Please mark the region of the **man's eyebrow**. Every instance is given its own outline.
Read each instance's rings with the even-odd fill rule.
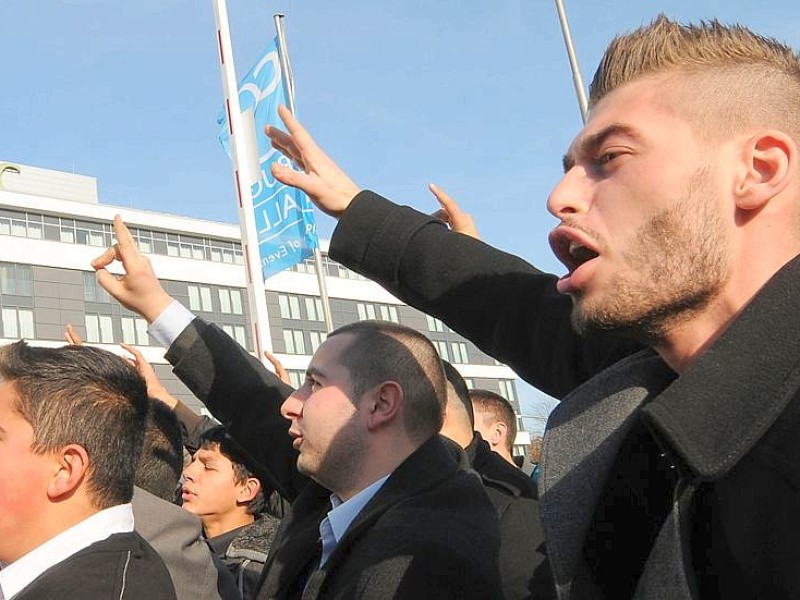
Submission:
[[[572,148],[564,155],[562,161],[564,172],[568,172],[575,164],[576,160],[576,154],[580,156],[591,156],[597,153],[598,149],[602,146],[609,137],[616,135],[623,135],[634,138],[639,138],[638,132],[632,126],[621,123],[612,123],[598,132],[587,136],[579,140],[577,144],[577,152],[574,152]]]
[[[316,377],[325,378],[325,373],[316,367],[314,366],[309,366],[305,373],[307,377]]]

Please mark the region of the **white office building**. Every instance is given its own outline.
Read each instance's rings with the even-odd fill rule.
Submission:
[[[151,345],[144,320],[119,305],[98,286],[89,262],[112,243],[114,215],[122,215],[168,292],[200,316],[216,323],[252,352],[254,348],[248,320],[245,275],[238,225],[107,205],[98,202],[96,178],[6,162],[0,165],[0,345],[24,338],[37,345],[63,344],[65,324],[71,323],[87,342],[124,355],[119,343],[135,344],[153,365],[168,389],[177,397],[199,412],[201,405],[173,375],[163,356],[165,349]],[[380,319],[398,322],[424,332],[433,341],[442,356],[456,366],[471,387],[491,389],[509,399],[519,415],[514,371],[490,358],[439,321],[404,304],[377,285],[322,254],[334,328],[360,319]],[[314,263],[308,260],[265,281],[271,347],[298,385],[311,356],[326,334]]]

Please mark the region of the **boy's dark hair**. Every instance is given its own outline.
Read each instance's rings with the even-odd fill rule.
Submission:
[[[203,433],[200,439],[200,448],[218,451],[232,462],[234,474],[234,482],[241,483],[250,477],[258,479],[261,485],[258,493],[249,504],[247,508],[247,514],[256,515],[264,512],[266,505],[264,480],[258,476],[253,468],[248,466],[250,460],[241,448],[229,435],[225,427],[220,425],[212,428]]]
[[[183,467],[183,450],[181,429],[177,418],[170,408],[160,401],[151,399],[145,429],[143,450],[135,474],[135,485],[169,502],[176,502],[176,491]]]

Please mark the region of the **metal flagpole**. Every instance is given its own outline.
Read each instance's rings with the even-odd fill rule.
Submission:
[[[577,97],[583,123],[586,123],[588,112],[588,104],[582,77],[572,42],[569,26],[562,0],[556,0],[556,5],[563,36],[568,55],[573,78],[573,82]]]
[[[286,40],[283,25],[283,19],[285,15],[278,13],[274,15],[274,21],[278,38],[279,51],[282,75],[286,89],[286,92],[289,110],[295,115],[294,88],[294,82],[286,44]],[[314,252],[316,271],[327,332],[333,331],[333,324],[328,293],[323,268],[322,256],[319,247],[315,247]]]
[[[265,349],[271,350],[271,339],[266,301],[266,296],[257,242],[257,232],[255,224],[251,189],[251,185],[258,179],[258,169],[253,167],[259,163],[252,134],[248,137],[245,118],[240,109],[238,82],[235,71],[226,0],[214,0],[218,47],[225,106],[228,119],[234,177],[239,206],[239,217],[247,282],[247,294],[254,341],[257,356],[261,361]]]

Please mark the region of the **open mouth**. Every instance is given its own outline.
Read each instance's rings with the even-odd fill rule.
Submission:
[[[585,263],[599,256],[598,252],[581,240],[575,231],[560,226],[552,231],[549,237],[549,241],[552,249],[558,260],[564,264],[570,273]]]

